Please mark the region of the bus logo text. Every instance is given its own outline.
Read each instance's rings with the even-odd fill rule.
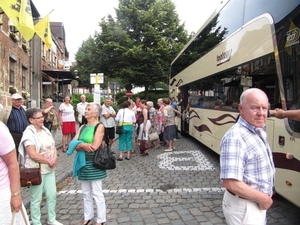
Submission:
[[[218,66],[224,63],[229,61],[231,57],[231,54],[232,50],[228,50],[228,51],[223,52],[219,55],[217,55],[217,66]]]
[[[288,31],[287,34],[287,36],[286,41],[287,39],[286,47],[290,47],[291,46],[299,43],[300,32],[299,27],[298,29],[297,27],[293,29]]]

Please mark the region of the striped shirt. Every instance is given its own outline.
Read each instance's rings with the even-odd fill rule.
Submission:
[[[253,188],[269,195],[271,195],[273,191],[275,171],[271,149],[267,141],[266,136],[265,128],[256,128],[241,117],[240,117],[237,123],[228,130],[221,141],[220,147],[221,151],[220,156],[220,164],[221,170],[220,179],[235,179],[243,182]],[[264,140],[259,136],[257,130],[261,129],[265,136]]]
[[[12,106],[12,109],[9,117],[7,123],[7,127],[8,127],[10,132],[22,133],[26,128],[28,124],[26,117],[24,108],[22,107],[19,108],[19,109]]]

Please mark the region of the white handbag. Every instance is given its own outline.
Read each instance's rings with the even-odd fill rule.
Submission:
[[[159,139],[158,131],[157,133],[156,131],[154,132],[149,134],[149,141],[151,141],[151,142]]]
[[[24,219],[24,224],[26,225],[30,225],[30,222],[25,208],[22,202],[22,206],[20,210],[22,215],[23,221]],[[12,215],[11,225],[12,225],[16,224],[14,223],[15,217],[16,212],[14,211],[13,210]]]

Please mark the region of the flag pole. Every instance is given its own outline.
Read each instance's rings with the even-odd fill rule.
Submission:
[[[48,14],[45,15],[47,15],[51,14],[54,10],[53,8]]]

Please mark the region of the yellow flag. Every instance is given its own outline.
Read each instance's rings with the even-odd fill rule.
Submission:
[[[51,31],[50,29],[49,14],[47,15],[37,23],[34,27],[36,34],[42,39],[46,46],[46,50],[47,50],[51,47],[52,43]]]
[[[0,6],[5,13],[9,18],[14,25],[21,34],[26,41],[28,41],[33,37],[34,33],[34,27],[31,8],[30,1],[31,0],[0,0]]]

